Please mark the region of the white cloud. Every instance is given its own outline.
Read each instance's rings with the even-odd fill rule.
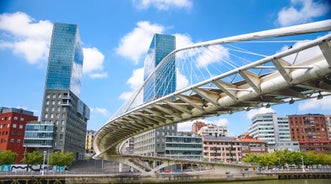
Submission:
[[[154,7],[159,10],[168,10],[171,8],[183,8],[188,9],[192,7],[192,3],[191,0],[137,0],[133,1],[135,2],[138,9],[146,9],[150,7]]]
[[[299,111],[305,111],[317,109],[326,110],[331,110],[331,96],[326,96],[328,97],[322,97],[324,98],[319,100],[317,99],[310,99],[303,102],[300,102],[298,106]]]
[[[1,36],[0,41],[0,49],[7,49],[12,50],[13,53],[27,60],[27,62],[31,64],[35,64],[47,61],[52,33],[53,25],[50,21],[46,20],[42,20],[38,22],[34,21],[34,19],[28,15],[22,12],[18,12],[10,14],[6,13],[4,14],[0,14],[0,32]],[[102,72],[103,68],[104,56],[98,49],[93,47],[94,48],[83,48],[84,55],[84,59],[83,72],[88,75],[92,78],[104,78],[108,76],[108,73]]]
[[[184,88],[188,86],[189,84],[189,82],[185,75],[182,75],[178,69],[176,69],[176,90],[179,90]]]
[[[152,24],[147,21],[142,21],[137,23],[137,27],[131,32],[127,34],[120,40],[120,44],[116,50],[117,54],[118,54],[131,60],[136,64],[138,64],[140,59],[143,55],[147,53],[148,49],[149,46],[155,33],[161,33],[164,31],[164,27],[160,25],[154,24]]]
[[[127,100],[133,95],[134,91],[138,90],[143,84],[144,67],[140,68],[139,68],[133,71],[132,76],[127,80],[127,84],[129,84],[131,91],[127,92],[129,91],[124,92],[120,95],[120,99]]]
[[[258,114],[271,113],[275,113],[275,112],[272,108],[268,108],[262,107],[258,109],[252,109],[246,113],[246,117],[251,120],[254,116]]]
[[[278,14],[278,20],[277,18],[278,23],[282,26],[288,26],[296,24],[305,23],[311,21],[311,19],[317,17],[325,15],[329,10],[330,10],[327,1],[323,4],[324,3],[315,2],[312,0],[291,0],[291,4],[290,7],[284,7]]]
[[[219,119],[215,121],[214,121],[211,123],[217,126],[227,126],[228,122],[228,119],[224,118],[220,118],[222,119]]]
[[[188,58],[197,57],[192,61],[195,61],[195,64],[198,68],[205,67],[213,63],[226,60],[230,57],[228,49],[220,45],[213,45],[215,46],[210,46],[203,48],[192,49],[183,51],[177,53],[176,56],[179,59],[184,59]],[[189,35],[181,34],[175,34],[176,38],[176,48],[181,48],[194,44],[191,39]]]
[[[106,117],[108,117],[110,114],[108,110],[104,108],[96,107],[95,108],[91,108],[91,111],[102,115]]]
[[[226,60],[229,58],[229,54],[228,49],[227,49],[220,45],[215,45],[213,46],[209,46],[205,49],[199,55],[196,59],[196,64],[198,68],[202,67],[206,67],[211,64],[217,62]]]
[[[101,78],[107,78],[108,77],[108,73],[106,72],[102,72],[98,73],[94,73],[88,74],[90,78],[94,79]]]
[[[186,46],[191,45],[193,44],[192,40],[190,36],[186,34],[177,34],[179,33],[175,34],[176,40],[176,48],[178,49]]]
[[[186,122],[178,123],[177,126],[178,131],[191,131],[192,130],[192,126],[193,122],[196,122],[194,121],[188,121]]]
[[[97,48],[93,47],[94,48],[83,48],[84,57],[83,72],[84,74],[88,74],[91,78],[104,78],[108,77],[108,76],[107,72],[103,72],[104,66],[103,67],[104,61],[104,56]]]
[[[2,33],[2,37],[0,40],[0,49],[8,49],[13,51],[13,53],[17,55],[26,59],[29,63],[34,64],[45,61],[48,55],[51,36],[53,24],[48,20],[36,22],[31,17],[24,13],[20,12],[10,14],[6,13],[0,15],[0,29]]]

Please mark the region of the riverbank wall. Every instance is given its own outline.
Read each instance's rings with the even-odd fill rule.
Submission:
[[[105,183],[110,184],[120,184],[125,183],[140,184],[147,183],[145,184],[160,183],[192,183],[232,181],[249,181],[287,179],[331,179],[331,172],[307,172],[285,173],[266,173],[246,172],[248,173],[236,174],[202,174],[178,173],[160,174],[153,177],[142,176],[138,174],[133,173],[119,174],[66,174],[44,175],[37,174],[35,175],[18,175],[14,174],[10,175],[0,175],[0,184],[28,184],[32,183],[45,184],[101,184]]]

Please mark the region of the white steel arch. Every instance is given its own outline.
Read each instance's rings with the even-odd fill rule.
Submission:
[[[331,33],[327,35],[305,43],[298,47],[292,48],[263,58],[252,63],[246,65],[210,78],[209,79],[176,91],[173,93],[136,107],[127,106],[118,114],[103,126],[96,134],[94,141],[95,159],[111,159],[112,156],[120,154],[120,147],[122,142],[131,137],[140,133],[166,125],[182,122],[193,119],[230,113],[260,107],[283,103],[291,103],[295,101],[310,98],[318,98],[331,94],[331,50],[330,45]],[[257,40],[263,38],[268,38],[327,31],[331,31],[331,20],[327,20],[319,22],[253,33],[205,42],[176,50],[165,58],[162,62],[175,53],[195,47],[233,42],[239,42],[249,40]],[[299,63],[290,64],[284,60],[285,57],[305,51],[310,49],[318,49],[318,52]],[[272,69],[273,72],[261,74],[252,72],[256,69]],[[234,77],[239,76],[241,80],[232,82],[225,81],[224,79],[230,77]],[[135,94],[138,95],[139,91]]]

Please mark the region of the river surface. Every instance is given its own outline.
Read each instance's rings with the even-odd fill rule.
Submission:
[[[274,180],[250,181],[242,181],[224,182],[220,182],[202,183],[198,183],[201,184],[331,184],[331,179],[291,179],[289,180]]]

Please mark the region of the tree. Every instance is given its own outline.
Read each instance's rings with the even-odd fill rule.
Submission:
[[[50,157],[50,163],[48,164],[52,165],[65,166],[69,165],[75,160],[73,156],[73,153],[72,152],[64,153],[58,152],[53,153]]]
[[[15,163],[17,157],[17,153],[14,152],[10,150],[7,150],[0,152],[0,165],[7,164],[11,164]]]
[[[277,154],[271,153],[264,153],[266,154],[259,155],[259,163],[261,166],[265,166],[268,167],[273,165],[277,165],[277,164],[279,161],[276,155]]]
[[[243,159],[243,162],[250,163],[259,163],[259,159],[258,155],[251,153],[247,154]]]
[[[30,153],[26,152],[24,152],[24,156],[22,160],[22,162],[28,165],[33,165],[42,164],[43,162],[43,154],[42,154],[37,151],[34,151]]]

